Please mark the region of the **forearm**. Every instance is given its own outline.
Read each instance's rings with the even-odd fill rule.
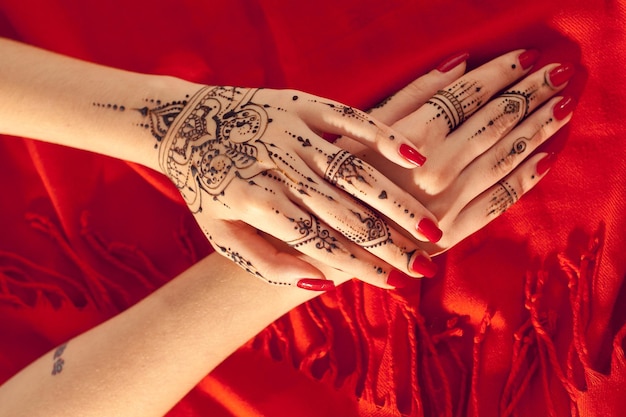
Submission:
[[[57,375],[51,375],[55,361],[53,351],[45,355],[15,376],[0,388],[0,416],[112,416],[161,416],[177,402],[207,374],[236,349],[274,320],[315,294],[307,291],[271,286],[253,278],[226,259],[214,253],[135,306],[98,327],[70,341],[59,358],[64,361],[62,366],[57,365]]]
[[[150,117],[141,109],[157,107],[157,100],[161,103],[180,100],[196,92],[201,86],[171,77],[140,74],[110,68],[66,57],[5,39],[0,38],[0,133],[37,139],[107,155],[143,164],[158,169],[156,146],[157,140],[153,134]]]

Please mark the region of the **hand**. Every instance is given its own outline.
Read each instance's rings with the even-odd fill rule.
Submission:
[[[418,173],[399,170],[348,138],[341,138],[336,144],[363,158],[417,198],[436,215],[444,236],[438,243],[420,246],[431,254],[439,253],[453,246],[500,215],[540,181],[556,158],[554,154],[534,151],[570,120],[574,102],[570,97],[553,97],[565,87],[574,70],[571,64],[550,64],[527,76],[538,56],[537,51],[515,51],[504,55],[462,76],[466,64],[459,64],[447,72],[435,70],[414,82],[394,96],[382,107],[374,110],[371,114],[407,135],[418,149],[430,158]],[[519,78],[524,78],[512,86]]]
[[[408,139],[366,114],[347,106],[300,92],[224,87],[205,87],[187,100],[145,110],[151,117],[153,129],[159,141],[158,147],[160,168],[176,185],[217,252],[230,258],[247,271],[274,284],[295,285],[309,289],[329,289],[333,283],[325,280],[321,271],[288,251],[278,250],[257,232],[262,231],[286,243],[293,248],[334,268],[348,271],[379,286],[399,275],[422,276],[410,267],[416,258],[428,260],[417,248],[416,240],[438,240],[441,236],[434,217],[415,199],[366,163],[320,137],[321,132],[346,135],[374,149],[402,170],[408,172],[425,161],[413,148]],[[385,220],[369,206],[393,220],[394,224]]]

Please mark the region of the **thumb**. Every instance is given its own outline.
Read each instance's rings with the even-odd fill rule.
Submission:
[[[221,220],[212,222],[210,230],[204,229],[217,253],[228,258],[252,275],[274,285],[287,286],[294,286],[309,290],[322,291],[334,289],[334,282],[325,279],[324,274],[317,268],[293,254],[278,248],[258,233],[256,229],[240,221],[228,221]]]

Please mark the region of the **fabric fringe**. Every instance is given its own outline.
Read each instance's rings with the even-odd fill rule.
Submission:
[[[384,294],[385,300],[376,304],[380,316],[377,321],[369,314],[363,300],[373,294],[363,283],[355,281],[338,289],[333,296],[326,295],[311,301],[298,309],[297,315],[293,312],[269,326],[251,341],[251,346],[264,352],[276,360],[291,360],[299,370],[319,380],[331,383],[338,389],[350,389],[367,408],[385,409],[385,415],[410,416],[422,416],[433,415],[451,417],[463,415],[464,400],[454,405],[458,392],[452,390],[447,374],[440,359],[442,351],[451,355],[453,364],[458,366],[458,373],[467,378],[468,372],[463,363],[456,340],[465,335],[460,325],[464,322],[459,316],[446,321],[447,327],[440,332],[433,333],[414,303],[395,293]],[[316,336],[304,350],[298,348],[295,327],[307,329],[306,334]],[[396,323],[407,331],[387,328],[380,323]],[[328,297],[333,297],[332,304],[337,308],[329,309],[326,304]],[[468,384],[464,380],[461,386],[463,390]]]
[[[566,355],[558,355],[554,339],[557,328],[557,314],[544,300],[546,285],[557,278],[544,271],[527,274],[525,293],[525,304],[529,317],[516,332],[510,371],[500,402],[500,416],[516,416],[516,410],[521,400],[529,395],[529,387],[533,378],[538,378],[545,407],[545,415],[556,416],[560,414],[553,400],[555,396],[555,386],[552,382],[555,378],[570,401],[570,416],[575,417],[590,415],[617,415],[622,412],[611,406],[611,395],[616,389],[621,390],[621,396],[626,395],[626,361],[623,342],[626,335],[626,324],[613,337],[610,373],[605,375],[595,370],[594,362],[590,355],[586,335],[591,319],[592,286],[597,272],[604,241],[604,225],[601,225],[591,239],[587,249],[576,261],[563,254],[558,256],[558,265],[562,274],[566,277],[571,319],[571,338]],[[619,400],[616,395],[612,400]]]
[[[89,253],[82,252],[73,245],[60,227],[50,217],[37,213],[27,212],[25,218],[32,228],[49,237],[57,250],[61,252],[69,262],[70,270],[75,267],[78,274],[70,277],[17,254],[0,250],[0,303],[5,303],[20,307],[34,307],[41,298],[45,297],[55,309],[61,308],[65,303],[70,303],[76,307],[81,308],[91,305],[102,311],[119,312],[132,304],[130,293],[126,286],[136,284],[145,295],[168,281],[168,277],[159,270],[146,253],[136,246],[114,241],[107,241],[102,234],[96,232],[91,225],[89,212],[84,211],[79,221],[80,235]],[[197,261],[197,252],[184,226],[181,221],[181,227],[174,237],[179,244],[182,254],[191,262]],[[104,275],[92,266],[94,256],[116,272],[110,278]]]
[[[450,316],[443,327],[427,321],[419,310],[419,297],[405,297],[398,293],[373,290],[361,282],[355,281],[308,303],[273,323],[250,342],[252,347],[277,360],[290,360],[301,372],[342,389],[351,390],[365,407],[384,410],[386,414],[411,417],[481,415],[479,388],[483,341],[489,337],[490,322],[496,311],[488,308],[481,322],[472,334],[464,316]],[[626,357],[624,353],[626,325],[622,325],[613,340],[610,372],[606,375],[596,372],[585,335],[591,319],[592,288],[604,242],[604,228],[600,227],[585,252],[575,261],[562,254],[558,256],[558,273],[548,269],[527,272],[524,293],[527,318],[514,333],[510,369],[499,398],[499,416],[519,416],[520,404],[532,394],[541,393],[546,415],[557,416],[560,411],[553,400],[556,381],[570,401],[570,416],[588,415],[583,411],[610,402],[610,395],[624,396],[626,377]],[[77,252],[63,232],[50,218],[36,213],[26,213],[26,219],[33,228],[47,235],[81,273],[81,277],[69,277],[13,253],[0,252],[0,302],[19,307],[33,306],[44,298],[56,309],[70,302],[77,307],[92,305],[104,310],[114,306],[120,310],[131,302],[123,286],[98,272]],[[149,292],[168,280],[138,247],[118,242],[110,242],[92,228],[89,213],[84,212],[80,220],[80,235],[92,253]],[[571,339],[566,355],[559,355],[555,342],[557,330],[557,312],[546,299],[546,287],[562,283],[566,279],[571,318]],[[176,237],[182,253],[191,262],[197,261],[197,252],[182,222]],[[470,367],[463,356],[463,340],[472,339]],[[299,340],[304,334],[309,340]]]
[[[308,303],[268,327],[253,340],[252,347],[263,350],[276,360],[291,360],[300,371],[317,379],[334,384],[337,389],[352,389],[361,403],[368,403],[367,409],[385,409],[385,416],[482,416],[480,389],[483,343],[488,338],[492,318],[497,312],[491,308],[486,309],[482,320],[472,334],[464,316],[450,316],[444,329],[428,323],[418,308],[419,303],[392,292],[370,291],[365,284],[355,281]],[[601,378],[606,385],[612,380],[610,375],[597,375],[593,368],[585,335],[590,319],[591,289],[603,243],[604,230],[602,226],[593,237],[587,250],[575,262],[562,255],[558,256],[558,270],[550,269],[529,271],[526,276],[524,306],[528,316],[513,334],[510,370],[499,397],[498,414],[504,417],[520,416],[521,405],[532,395],[541,394],[545,416],[563,415],[555,401],[555,383],[562,388],[571,405],[570,416],[582,416],[579,405],[587,394],[588,384],[576,382],[579,376]],[[559,334],[571,332],[571,342],[568,355],[560,354],[555,344],[558,314],[546,298],[546,286],[562,285],[569,294],[572,329],[564,328],[567,320],[560,320]],[[626,334],[625,324],[615,336],[613,343],[612,375],[624,375],[626,371],[623,345]],[[463,355],[463,340],[472,339],[470,367]],[[374,304],[378,319],[368,313]],[[304,336],[310,344],[304,347],[300,339]],[[621,386],[625,381],[610,382]],[[567,277],[567,289],[564,284],[563,277]]]

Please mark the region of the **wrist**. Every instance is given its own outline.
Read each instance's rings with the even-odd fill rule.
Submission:
[[[123,112],[128,119],[127,127],[132,129],[132,134],[125,144],[129,153],[124,159],[144,165],[163,173],[162,169],[159,163],[159,146],[171,125],[186,103],[203,85],[190,82],[174,77],[169,76],[134,74],[141,78],[133,85],[137,86],[128,91],[126,98],[120,101],[127,103]]]

